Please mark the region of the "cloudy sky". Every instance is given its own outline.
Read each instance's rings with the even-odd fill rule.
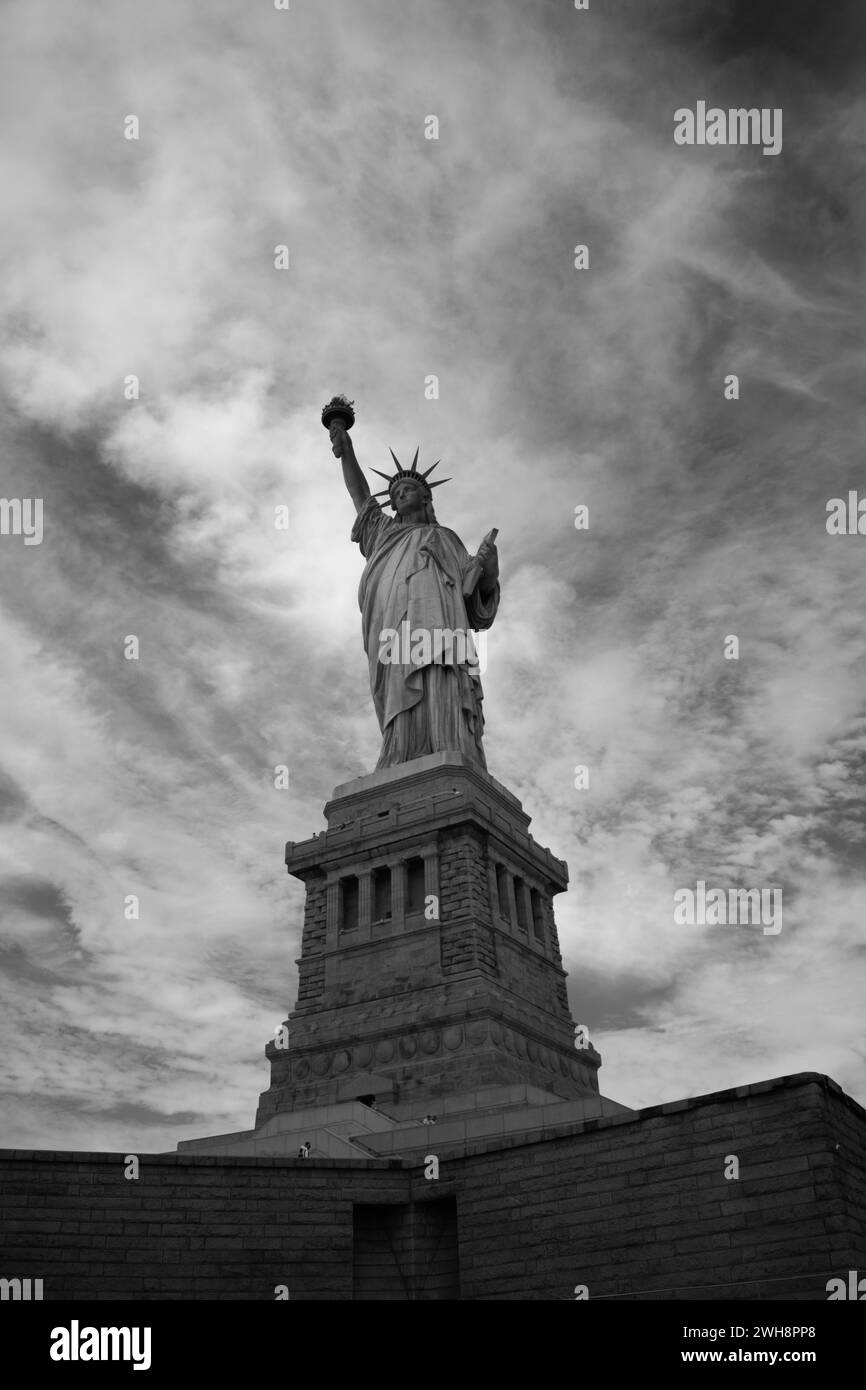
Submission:
[[[0,357],[4,497],[44,499],[42,544],[0,536],[0,849],[3,1145],[157,1151],[191,1136],[248,1127],[269,1074],[262,1046],[294,1004],[303,888],[284,874],[283,844],[320,830],[333,785],[373,769],[379,750],[355,595],[363,561],[349,538],[354,512],[318,417],[323,402],[340,390],[356,399],[359,461],[383,469],[389,450],[448,465],[436,512],[471,548],[498,525],[504,599],[488,643],[486,748],[490,771],[524,801],[537,839],[569,863],[573,883],[556,908],[573,1009],[603,1055],[602,1090],[634,1107],[803,1070],[825,1072],[866,1103],[863,766],[866,759],[865,537],[827,535],[826,501],[866,485],[857,409],[863,397],[864,101],[858,5],[689,0],[461,4],[461,0],[292,0],[288,12],[237,0],[8,2],[2,7],[3,261]],[[714,886],[783,888],[783,930],[674,925],[672,893],[701,879]],[[783,109],[783,150],[674,145],[674,110],[698,103]],[[126,895],[139,895],[140,920],[124,920]],[[275,790],[273,768],[288,764],[290,789]],[[574,269],[576,244],[589,246],[589,269]],[[140,639],[140,660],[123,659],[129,634]],[[740,400],[723,397],[730,373],[739,375]],[[590,788],[575,789],[575,765],[589,767]],[[139,140],[124,139],[126,116],[138,116]],[[439,118],[439,140],[424,139],[426,116]],[[724,659],[727,636],[739,637],[739,660]]]

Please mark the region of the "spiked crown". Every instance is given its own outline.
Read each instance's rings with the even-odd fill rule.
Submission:
[[[438,460],[424,472],[419,472],[417,466],[420,446],[416,450],[414,458],[409,469],[404,469],[394,452],[390,450],[393,459],[397,467],[397,472],[390,476],[376,469],[370,470],[386,481],[387,487],[372,495],[390,497],[392,489],[396,483],[405,479],[410,479],[420,484],[425,497],[429,500],[432,488],[452,480],[448,478],[440,479],[430,484],[427,480],[428,476],[442,460]]]

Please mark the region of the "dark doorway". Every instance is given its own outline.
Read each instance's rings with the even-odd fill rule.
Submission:
[[[373,910],[372,921],[377,922],[390,920],[392,914],[391,901],[391,871],[389,867],[383,867],[373,871]]]
[[[425,907],[425,872],[423,859],[419,857],[413,857],[406,862],[406,914],[414,914],[423,912]]]
[[[353,1298],[357,1300],[402,1301],[460,1300],[456,1198],[450,1197],[403,1205],[355,1205],[354,1212]]]
[[[359,889],[357,876],[351,875],[341,880],[341,930],[353,930],[358,927],[359,897]]]

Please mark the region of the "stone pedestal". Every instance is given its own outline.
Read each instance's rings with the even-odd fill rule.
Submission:
[[[398,1120],[484,1088],[531,1088],[555,1101],[599,1100],[597,1074],[601,1058],[592,1048],[576,1051],[553,912],[553,897],[567,888],[567,866],[533,840],[520,802],[501,784],[457,753],[439,753],[342,784],[325,807],[328,828],[309,840],[286,845],[286,866],[307,888],[296,1008],[287,1021],[289,1047],[267,1044],[272,1083],[260,1098],[256,1130],[278,1115],[364,1100]]]

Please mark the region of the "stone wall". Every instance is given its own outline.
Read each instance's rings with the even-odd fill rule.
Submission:
[[[473,1145],[462,1157],[442,1161],[438,1181],[425,1180],[423,1164],[406,1162],[255,1159],[142,1155],[138,1180],[124,1178],[124,1155],[0,1152],[0,1278],[42,1278],[45,1298],[273,1299],[276,1285],[286,1285],[293,1300],[346,1300],[358,1297],[453,1297],[458,1278],[461,1299],[571,1299],[576,1285],[587,1285],[590,1298],[635,1297],[825,1300],[827,1279],[866,1268],[865,1166],[866,1113],[827,1078],[805,1074],[640,1111],[636,1116],[589,1122],[534,1139]],[[451,1219],[422,1210],[423,1202],[456,1199],[458,1274],[439,1238]],[[401,1278],[383,1262],[379,1285],[373,1241],[377,1230],[396,1242]],[[731,1156],[738,1158],[739,1178],[725,1179]],[[425,1260],[435,1245],[438,1264],[426,1271]],[[436,1152],[435,1127],[430,1130],[429,1153]],[[394,1208],[378,1216],[358,1208]],[[357,1231],[367,1232],[359,1255]]]
[[[379,1100],[414,1101],[425,1091],[429,1102],[491,1086],[530,1085],[567,1099],[598,1093],[599,1055],[589,1046],[577,1057],[553,910],[553,897],[567,885],[567,867],[528,834],[529,818],[509,791],[456,754],[432,757],[363,778],[326,805],[328,831],[286,848],[286,867],[307,886],[297,1004],[288,1019],[289,1047],[279,1038],[266,1045],[272,1080],[261,1096],[255,1123],[261,1126],[278,1113],[330,1105],[349,1093],[352,1075],[364,1078],[355,1094],[370,1093],[370,1073],[380,1077]],[[375,873],[388,874],[391,913],[373,916]],[[423,864],[424,898],[409,892],[411,864]],[[346,883],[354,910],[345,913]]]

